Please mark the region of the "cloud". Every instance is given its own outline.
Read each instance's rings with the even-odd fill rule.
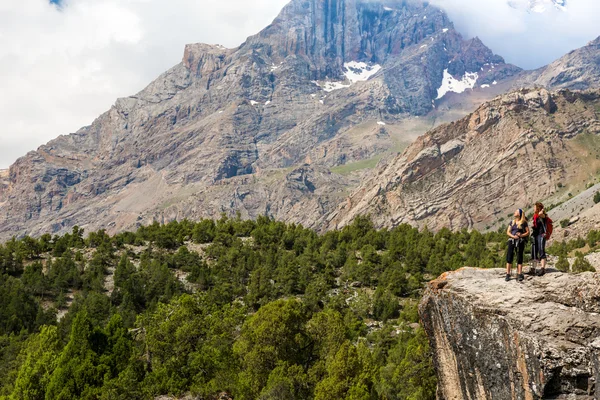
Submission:
[[[0,121],[0,168],[5,168],[19,157],[61,134],[67,134],[89,124],[99,115],[110,108],[117,98],[134,94],[143,88],[157,76],[180,61],[185,44],[197,42],[219,43],[232,48],[241,44],[246,37],[257,32],[271,22],[288,0],[169,0],[63,0],[57,5],[45,0],[0,1]]]
[[[47,0],[0,1],[0,121],[0,168],[5,168],[18,157],[59,135],[70,133],[91,122],[114,103],[117,98],[136,93],[160,74],[181,60],[184,44],[198,42],[219,43],[232,48],[239,45],[246,37],[259,31],[273,19],[288,0],[60,0],[56,5]],[[432,0],[446,10],[460,31],[468,37],[478,36],[496,52],[517,65],[529,68],[539,67],[600,35],[595,23],[600,19],[600,3],[596,0],[568,0],[568,12],[562,13],[550,8],[545,14],[532,14],[510,8],[505,0]],[[530,0],[510,0],[525,2]]]
[[[528,8],[529,0],[431,0],[433,4],[445,9],[459,31],[468,37],[479,36],[486,45],[510,62],[524,68],[533,69],[546,65],[572,50],[583,46],[600,35],[600,29],[597,22],[600,18],[600,3],[596,0],[567,0],[567,10],[563,11],[553,7],[550,0],[537,0],[541,3],[545,3],[546,12],[540,13],[530,12]]]

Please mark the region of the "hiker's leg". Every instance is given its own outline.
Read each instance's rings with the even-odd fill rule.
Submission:
[[[511,274],[512,262],[513,264],[514,257],[515,247],[512,240],[511,242],[509,239],[508,244],[507,255],[506,262],[507,260],[506,269],[506,274],[509,275]]]
[[[542,270],[545,270],[547,261],[547,256],[545,251],[546,243],[546,239],[542,236],[540,239],[540,245],[539,249],[541,262],[541,266]]]
[[[521,241],[518,245],[516,250],[517,252],[517,268],[518,280],[522,281],[523,279],[522,275],[523,271],[522,270],[524,259],[525,242]]]

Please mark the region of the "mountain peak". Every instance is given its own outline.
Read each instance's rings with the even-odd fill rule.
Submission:
[[[598,37],[597,38],[593,40],[588,43],[588,46],[593,46],[600,45],[600,36]]]
[[[400,125],[409,117],[431,113],[441,93],[478,90],[482,96],[492,96],[495,84],[520,71],[493,54],[479,39],[465,41],[442,10],[423,2],[400,0],[375,1],[359,0],[292,0],[269,26],[233,50],[218,45],[196,44],[186,45],[182,62],[161,75],[136,95],[117,100],[116,105],[78,133],[61,137],[18,160],[11,168],[9,183],[0,178],[0,237],[23,233],[61,232],[77,224],[88,230],[103,227],[115,232],[145,223],[239,212],[246,218],[266,215],[315,227],[360,180],[333,172],[332,168],[374,159],[412,141],[412,133],[406,135]]]
[[[211,45],[200,43],[195,44],[189,44],[185,46],[183,59],[182,60],[183,65],[194,74],[212,73],[218,69],[223,65],[224,57],[233,51],[221,45]]]
[[[272,24],[256,35],[248,39],[241,48],[256,48],[261,47],[277,61],[282,60],[291,55],[299,56],[308,58],[318,72],[318,79],[339,76],[345,62],[365,62],[382,63],[391,55],[400,54],[404,48],[418,43],[426,37],[444,29],[453,28],[453,24],[442,10],[423,3],[400,1],[377,2],[362,0],[292,0],[281,12]]]

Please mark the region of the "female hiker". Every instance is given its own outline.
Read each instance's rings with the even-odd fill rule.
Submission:
[[[506,274],[505,280],[509,282],[511,275],[511,269],[515,254],[516,252],[517,262],[517,281],[523,281],[524,277],[522,269],[523,265],[526,239],[530,233],[526,217],[522,209],[517,209],[514,214],[514,218],[509,225],[507,230],[507,234],[509,237],[508,244]]]
[[[532,223],[533,228],[532,232],[533,236],[532,257],[533,261],[541,263],[541,268],[537,273],[538,276],[542,276],[545,274],[546,262],[546,255],[545,250],[546,242],[549,237],[548,221],[550,221],[545,211],[542,203],[537,202],[534,209],[533,224]]]

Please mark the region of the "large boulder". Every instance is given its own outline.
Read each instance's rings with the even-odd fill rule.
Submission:
[[[591,273],[572,275],[555,272],[549,273],[542,277],[529,277],[522,283],[504,281],[504,271],[498,269],[488,270],[466,268],[443,275],[429,284],[419,308],[422,321],[431,343],[439,383],[438,399],[532,399],[553,398],[596,399],[600,397],[600,388],[597,384],[600,365],[600,275]]]

